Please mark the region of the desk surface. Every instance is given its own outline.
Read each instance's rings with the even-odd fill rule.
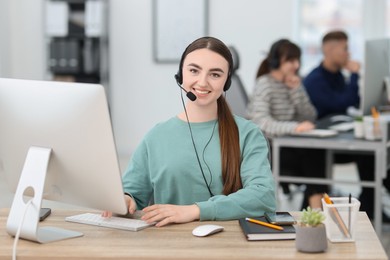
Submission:
[[[362,139],[355,138],[353,132],[349,131],[350,132],[341,132],[336,136],[320,138],[318,137],[309,137],[295,136],[289,135],[276,137],[272,139],[272,142],[283,143],[283,145],[287,145],[290,147],[297,147],[320,148],[329,148],[347,151],[348,150],[354,150],[357,148],[362,151],[373,151],[384,146],[389,145],[387,142],[383,142],[378,140],[374,141]]]
[[[359,212],[357,238],[355,243],[334,243],[328,242],[328,249],[326,253],[312,254],[306,254],[295,251],[295,240],[277,241],[254,241],[248,242],[244,236],[237,221],[211,222],[225,227],[223,232],[207,237],[194,237],[191,232],[193,228],[201,224],[205,224],[210,222],[195,222],[184,224],[175,224],[160,228],[152,227],[136,232],[118,230],[74,223],[64,221],[65,216],[83,213],[79,211],[53,210],[53,214],[40,225],[45,226],[54,226],[79,231],[84,233],[83,237],[71,239],[45,244],[40,244],[24,240],[19,241],[17,251],[17,259],[117,259],[260,259],[349,259],[388,259],[384,250],[369,220],[364,212]],[[1,208],[0,213],[0,259],[11,259],[13,242],[13,238],[6,233],[5,229],[8,210]],[[293,212],[293,216],[297,217],[299,213]]]

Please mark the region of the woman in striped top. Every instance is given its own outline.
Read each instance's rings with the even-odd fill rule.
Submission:
[[[260,65],[257,75],[257,81],[248,108],[248,113],[251,120],[256,123],[268,138],[272,141],[272,137],[284,135],[311,130],[315,128],[314,122],[317,115],[316,111],[304,89],[298,74],[300,63],[301,50],[297,45],[286,39],[281,39],[273,44],[267,57]],[[325,150],[294,148],[283,148],[280,155],[281,161],[281,175],[290,175],[312,177],[325,177]],[[321,208],[321,201],[322,193],[327,192],[328,187],[324,185],[307,185],[302,206],[304,209],[308,204],[313,208]],[[284,191],[288,193],[288,186],[284,185]]]

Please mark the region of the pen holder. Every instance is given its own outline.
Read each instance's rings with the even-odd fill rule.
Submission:
[[[385,120],[379,117],[380,118],[375,118],[371,116],[364,116],[363,119],[364,136],[366,140],[378,140],[382,139],[383,134],[384,130]]]
[[[339,197],[335,198],[330,198],[333,204],[327,204],[323,198],[322,201],[323,209],[325,217],[325,222],[324,220],[328,240],[332,242],[354,242],[355,240],[357,218],[360,206],[360,201],[352,197],[350,202],[348,197]]]

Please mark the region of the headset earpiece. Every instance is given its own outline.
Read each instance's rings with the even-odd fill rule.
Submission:
[[[176,75],[175,73],[175,78],[178,84],[181,85],[182,85],[183,81],[182,75],[180,74],[182,74],[180,68],[178,72],[177,73]]]
[[[226,93],[227,89],[228,91],[231,85],[231,76],[229,72],[229,75],[225,83],[225,84],[223,89]]]
[[[289,43],[289,41],[285,39],[281,39],[273,44],[270,50],[268,61],[270,69],[275,69],[279,68],[280,64],[280,53],[279,48],[284,44]]]
[[[271,49],[269,57],[269,66],[271,69],[275,69],[279,68],[280,64],[279,57],[280,59],[277,49],[277,44],[271,48]]]

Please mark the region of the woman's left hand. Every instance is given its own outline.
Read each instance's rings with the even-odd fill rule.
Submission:
[[[156,226],[159,227],[166,225],[170,223],[185,223],[200,219],[200,211],[198,206],[194,204],[195,205],[184,205],[178,206],[180,205],[162,204],[156,204],[147,207],[143,209],[144,215],[141,219],[149,223],[156,222]]]

